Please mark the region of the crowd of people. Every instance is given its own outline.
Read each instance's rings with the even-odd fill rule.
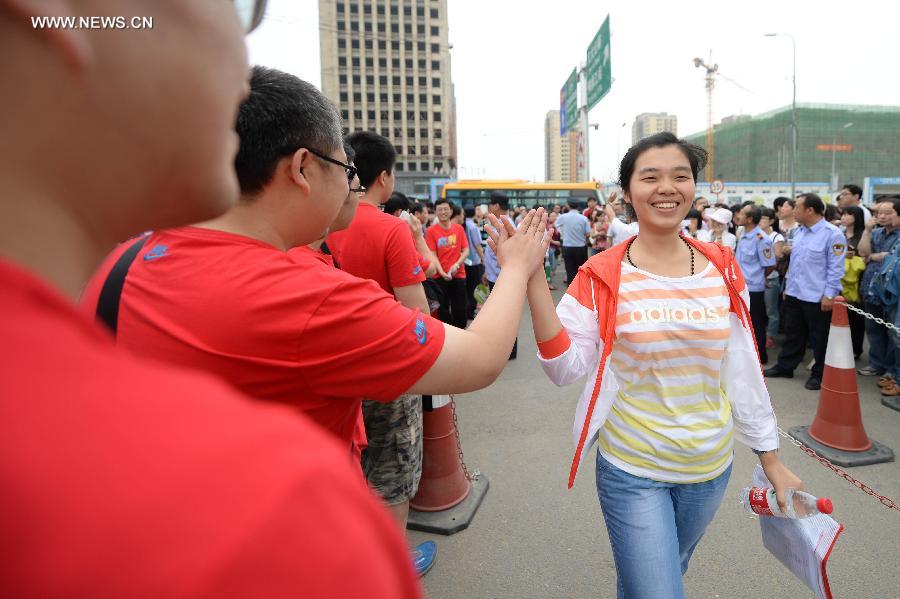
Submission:
[[[668,133],[650,137],[628,150],[620,165],[621,198],[529,210],[494,192],[485,212],[439,200],[431,207],[394,192],[395,150],[389,140],[368,131],[343,136],[339,111],[318,89],[292,75],[260,66],[248,68],[243,38],[262,18],[265,0],[240,0],[233,3],[145,3],[139,8],[167,25],[164,37],[32,28],[27,2],[0,11],[0,47],[19,60],[0,63],[0,75],[15,92],[0,99],[5,143],[0,149],[0,276],[4,283],[0,332],[5,342],[0,390],[0,470],[3,482],[0,586],[11,595],[421,597],[420,577],[435,561],[434,541],[409,549],[402,534],[422,470],[422,394],[468,393],[492,384],[515,353],[525,298],[529,300],[541,367],[557,385],[589,376],[578,410],[571,484],[582,456],[597,442],[597,486],[616,562],[620,595],[660,596],[658,588],[677,594],[688,561],[720,502],[731,470],[733,437],[756,452],[783,505],[785,490],[803,483],[778,460],[775,422],[756,353],[778,332],[764,317],[780,315],[787,339],[770,376],[791,376],[810,340],[817,354],[810,382],[822,377],[823,315],[839,292],[869,310],[877,309],[867,287],[886,257],[898,254],[900,199],[885,199],[868,220],[851,185],[831,221],[814,193],[786,200],[768,212],[756,206],[706,211],[694,189],[706,153]],[[869,375],[881,374],[885,393],[899,393],[895,339],[870,333]],[[560,257],[566,266],[568,290],[557,308],[550,294],[553,271]],[[74,13],[115,11],[118,5],[101,0],[66,7]],[[649,529],[632,515],[648,505],[654,515]],[[655,431],[666,426],[689,441],[683,446]],[[491,290],[485,302],[474,301],[482,283]]]
[[[754,336],[763,366],[770,362],[768,351],[782,345],[777,362],[765,371],[768,377],[791,377],[809,347],[814,350],[814,360],[807,365],[810,375],[804,387],[816,391],[821,385],[833,299],[840,294],[848,304],[880,318],[887,317],[873,286],[886,256],[900,256],[896,230],[900,195],[881,195],[870,209],[861,203],[862,188],[849,183],[837,194],[836,203],[826,203],[814,193],[802,193],[796,198],[776,197],[771,208],[750,200],[733,206],[720,202],[712,204],[703,196],[695,198],[680,228],[683,236],[731,248],[748,284]],[[639,232],[639,223],[630,205],[613,192],[602,209],[592,200],[582,214],[567,207],[551,206],[552,213],[562,213],[558,220],[551,219],[551,232],[562,239],[562,254],[566,264],[566,284],[570,284],[588,257],[624,242]],[[879,376],[878,384],[885,396],[900,395],[895,340],[884,327],[852,311],[849,315],[854,357],[861,359],[868,338],[868,365],[857,369],[861,376]]]

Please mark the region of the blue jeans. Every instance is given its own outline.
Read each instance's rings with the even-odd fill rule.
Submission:
[[[866,335],[869,341],[869,350],[868,365],[878,370],[884,370],[893,374],[897,368],[897,364],[895,344],[890,332],[885,327],[867,319],[865,323]],[[866,302],[864,306],[865,311],[879,318],[888,318],[880,305]]]
[[[682,578],[693,552],[720,505],[731,473],[731,466],[719,476],[709,481],[686,484],[664,483],[628,474],[605,460],[598,450],[596,464],[596,475],[598,494],[615,560],[617,575],[617,598],[622,599],[684,599]]]

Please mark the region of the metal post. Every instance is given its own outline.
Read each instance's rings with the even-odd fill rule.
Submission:
[[[793,65],[792,84],[793,84],[792,107],[792,152],[791,175],[791,197],[796,199],[796,169],[797,159],[798,133],[796,115],[796,45],[794,37],[789,34],[785,34],[791,39],[792,43]]]
[[[583,63],[579,65],[578,75],[579,87],[578,100],[581,105],[579,109],[579,126],[583,136],[584,150],[584,159],[585,163],[584,170],[584,181],[590,181],[590,128],[588,120],[587,94],[586,73],[586,65]]]
[[[590,127],[588,121],[588,110],[586,105],[583,105],[580,111],[580,126],[583,133],[584,141],[584,158],[585,162],[584,173],[585,178],[584,181],[590,181]]]

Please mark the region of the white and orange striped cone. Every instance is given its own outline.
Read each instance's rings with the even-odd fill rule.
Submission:
[[[447,535],[453,534],[467,528],[474,517],[489,487],[489,480],[483,475],[476,476],[470,481],[463,469],[461,445],[459,439],[452,397],[446,395],[427,396],[423,409],[423,448],[421,477],[416,495],[411,499],[407,525],[408,529]]]
[[[861,414],[857,378],[847,311],[843,297],[836,297],[833,309],[818,408],[813,423],[808,427],[796,427],[790,430],[792,435],[834,463],[843,466],[866,465],[894,460],[893,450],[869,439],[864,428]]]

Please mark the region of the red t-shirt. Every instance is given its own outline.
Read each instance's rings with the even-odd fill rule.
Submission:
[[[447,229],[438,224],[429,227],[425,235],[427,246],[435,253],[445,273],[459,260],[462,250],[468,248],[467,237],[464,230],[460,225],[454,223]],[[453,278],[466,278],[465,267],[462,263]]]
[[[359,465],[360,463],[362,452],[368,445],[361,403],[357,418],[356,424],[352,435],[351,456],[355,465]],[[290,250],[288,253],[292,255],[298,252],[302,253],[306,253],[310,256],[320,261],[327,266],[334,268],[335,263],[332,255],[324,253],[321,250],[317,251],[307,246],[300,246]]]
[[[306,418],[280,406],[248,401],[212,376],[144,359],[116,348],[108,335],[37,278],[0,260],[0,416],[0,583],[6,596],[233,597],[421,597],[403,535],[348,462],[346,450]]]
[[[341,269],[358,277],[373,280],[388,293],[393,295],[395,288],[421,283],[425,278],[419,263],[409,226],[399,218],[386,214],[371,204],[360,201],[355,218],[347,229],[330,234],[327,239],[327,243]]]
[[[289,254],[296,252],[306,252],[312,257],[318,260],[327,266],[334,268],[335,264],[334,258],[332,254],[327,254],[320,250],[314,250],[308,246],[300,246],[290,250]]]
[[[251,397],[284,403],[303,411],[350,446],[362,397],[389,402],[407,391],[435,362],[444,342],[443,323],[403,306],[373,283],[327,266],[309,251],[290,254],[249,237],[196,227],[187,227],[152,234],[131,266],[122,292],[118,321],[118,344],[139,354],[215,373]],[[119,249],[107,261],[93,279],[84,299],[88,309],[93,312],[100,287]],[[373,360],[375,354],[392,356],[390,360]]]

